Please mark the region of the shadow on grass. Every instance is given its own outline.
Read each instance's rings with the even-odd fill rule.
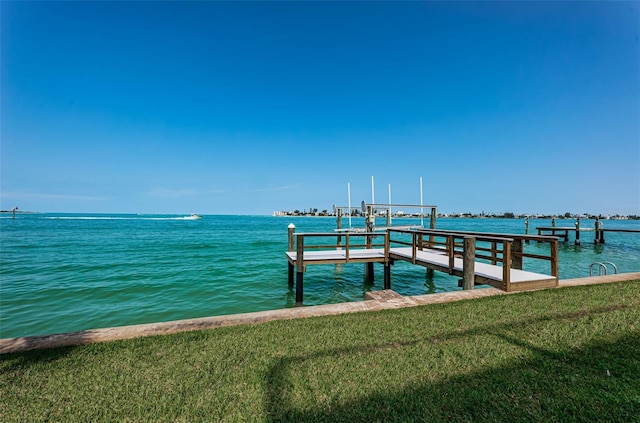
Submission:
[[[274,363],[266,376],[266,409],[272,419],[278,421],[478,421],[582,421],[640,422],[640,332],[634,332],[609,342],[601,341],[573,350],[561,352],[550,351],[530,344],[509,334],[508,330],[498,327],[485,327],[461,332],[455,332],[436,339],[422,339],[403,343],[383,344],[321,351],[315,354],[282,358]],[[314,403],[303,409],[293,403],[295,382],[291,376],[292,371],[328,357],[342,357],[355,354],[369,356],[372,364],[378,351],[408,347],[419,342],[438,342],[476,335],[490,335],[529,351],[527,358],[499,367],[433,382],[406,384],[402,389],[384,393],[376,392],[363,395],[355,392],[347,398],[332,398],[322,404]],[[542,320],[580,317],[586,313],[571,313],[560,316],[548,316]],[[589,314],[609,311],[607,307]],[[534,322],[522,322],[526,326]]]
[[[5,362],[0,367],[0,374],[11,373],[17,370],[23,370],[32,366],[31,365],[54,362],[64,358],[70,354],[77,346],[68,346],[66,347],[39,349],[13,353],[3,354],[0,356],[0,360]]]
[[[10,338],[0,340],[0,357],[3,362],[5,358],[19,358],[13,362],[11,368],[24,367],[37,363],[46,362],[51,362],[63,358],[69,354],[75,349],[82,345],[88,344],[93,342],[93,334],[91,330],[81,331],[55,334],[51,335],[34,336]],[[12,370],[1,366],[0,373]]]

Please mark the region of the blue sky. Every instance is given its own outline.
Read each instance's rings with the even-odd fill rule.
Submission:
[[[371,176],[375,177],[375,202],[386,202],[390,183],[393,203],[420,203],[419,177],[423,177],[423,203],[437,205],[440,212],[593,213],[640,214],[640,4],[636,2],[21,2],[1,1],[1,208],[57,212],[197,213],[208,214],[269,214],[275,210],[331,209],[333,204],[346,205],[349,182],[353,204],[371,200]]]

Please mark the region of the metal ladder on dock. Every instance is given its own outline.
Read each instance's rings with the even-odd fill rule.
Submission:
[[[590,276],[593,276],[593,271],[594,267],[598,267],[598,276],[602,276],[604,271],[604,275],[608,275],[608,269],[607,265],[611,265],[613,267],[614,273],[614,274],[618,274],[618,269],[616,265],[612,262],[595,262],[590,265]]]

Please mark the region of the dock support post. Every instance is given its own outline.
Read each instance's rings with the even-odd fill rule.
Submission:
[[[288,263],[288,285],[289,289],[292,289],[294,284],[294,266],[292,263]]]
[[[295,225],[292,223],[288,225],[288,252],[294,252],[294,243]],[[288,262],[288,283],[289,289],[293,288],[293,279],[294,267],[293,263]]]
[[[598,243],[604,244],[604,232],[602,229],[602,221],[601,223],[598,217],[595,222],[595,229],[594,244],[600,244]]]
[[[390,270],[390,263],[385,261],[384,266],[384,290],[391,289]]]
[[[525,218],[525,235],[529,235],[529,219],[527,218]],[[528,244],[530,241],[527,239],[525,242]]]
[[[581,244],[580,239],[580,221],[579,217],[578,217],[575,223],[576,231],[575,241],[575,245],[579,245]]]
[[[556,286],[558,286],[558,278],[559,274],[558,269],[559,271],[558,260],[558,242],[557,240],[553,240],[550,244],[550,249],[551,249],[550,253],[551,257],[551,275],[556,277]]]
[[[300,234],[297,237],[297,246],[296,269],[296,305],[302,305],[303,299],[303,285],[304,263],[304,236]]]
[[[390,233],[389,229],[387,229],[384,236],[384,248],[385,260],[383,264],[384,266],[384,289],[391,289],[391,266],[393,262],[390,258]]]
[[[511,250],[512,254],[512,268],[514,269],[523,270],[523,259],[522,255],[523,251],[523,239],[514,239]]]
[[[432,206],[431,210],[430,219],[430,229],[435,231],[436,227],[436,208]],[[434,237],[432,234],[429,239],[429,248],[433,248],[434,246]]]
[[[294,243],[295,225],[291,222],[288,226],[288,251],[293,253],[294,249]]]
[[[366,227],[368,233],[373,232],[375,228],[375,219],[373,206],[368,206],[367,208]],[[364,264],[364,276],[366,281],[371,282],[375,280],[374,273],[374,262],[369,262]],[[366,235],[366,249],[372,249],[372,240],[371,235]]]
[[[464,239],[463,266],[463,289],[466,290],[473,289],[475,280],[475,238],[467,236],[465,236]]]

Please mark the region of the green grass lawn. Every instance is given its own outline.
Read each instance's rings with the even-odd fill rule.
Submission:
[[[273,322],[252,326],[240,326],[84,346],[32,351],[1,356],[0,422],[71,421],[298,421],[444,421],[529,421],[640,422],[640,281],[630,282],[548,290],[403,309]]]

